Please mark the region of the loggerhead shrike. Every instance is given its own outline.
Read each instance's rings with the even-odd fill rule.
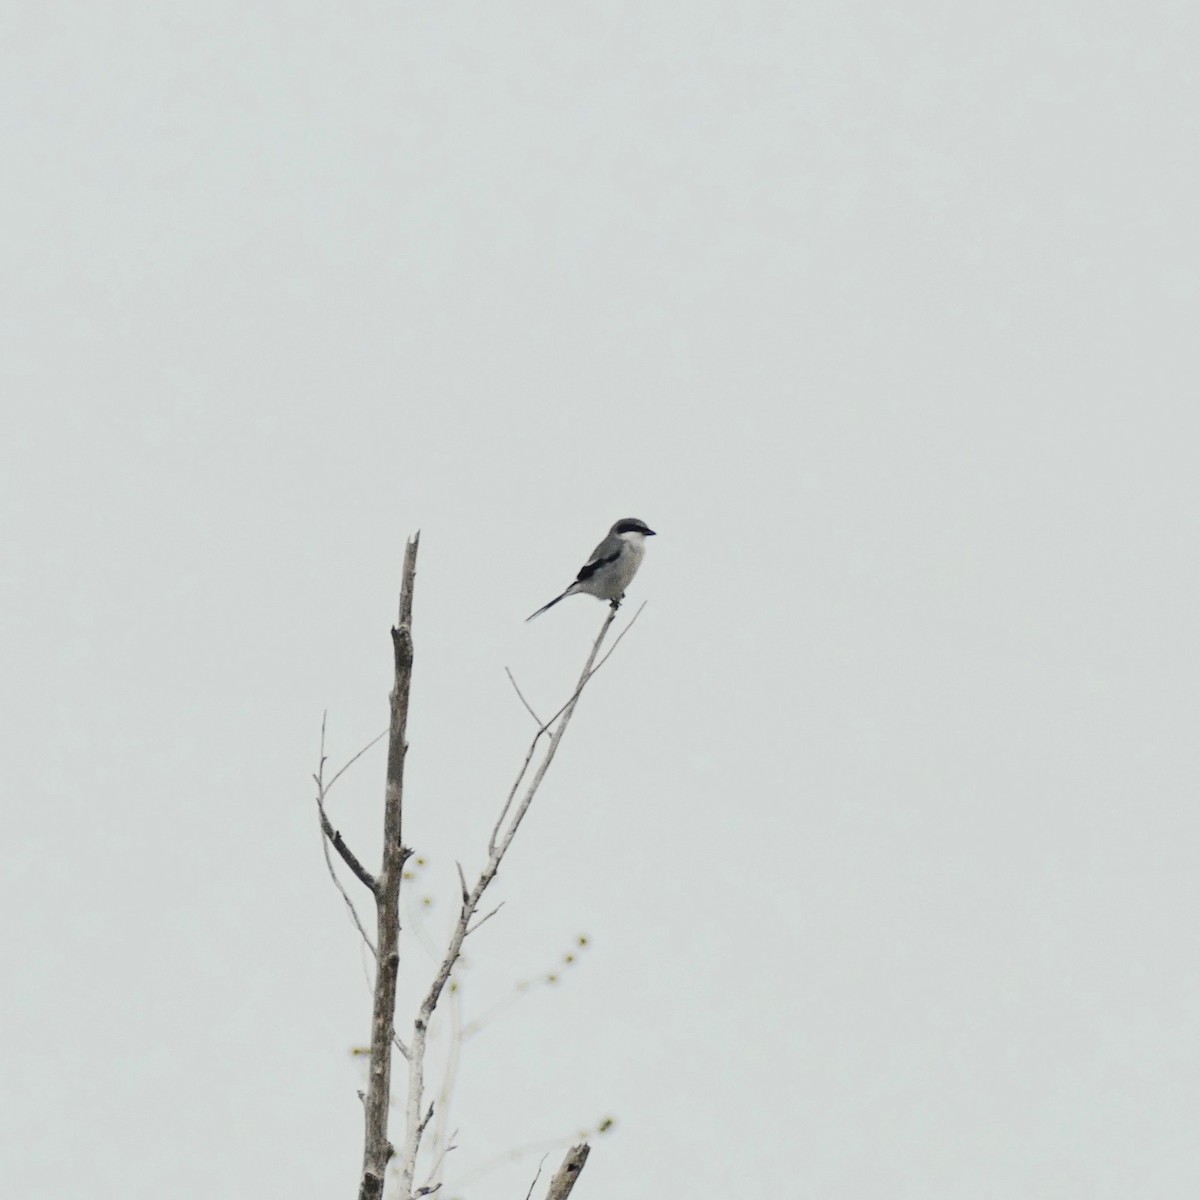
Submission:
[[[525,619],[531,620],[563,599],[576,594],[585,594],[608,600],[614,609],[618,607],[643,558],[646,537],[656,535],[642,520],[627,517],[616,522],[602,542],[596,547],[572,584],[561,594]]]

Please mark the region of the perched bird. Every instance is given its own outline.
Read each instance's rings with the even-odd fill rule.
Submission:
[[[639,519],[627,518],[616,522],[607,535],[594,550],[572,584],[561,594],[525,619],[531,620],[563,599],[576,594],[585,594],[608,600],[614,609],[618,607],[643,558],[646,537],[655,536],[655,532]]]

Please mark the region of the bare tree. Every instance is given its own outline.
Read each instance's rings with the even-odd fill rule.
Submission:
[[[541,721],[509,675],[520,699],[538,726],[489,836],[485,864],[471,887],[459,866],[460,899],[457,917],[433,977],[402,1040],[396,1031],[395,1012],[400,950],[400,891],[405,865],[413,851],[403,844],[403,790],[407,719],[414,661],[412,618],[419,534],[406,545],[397,627],[392,630],[394,670],[385,790],[382,861],[377,875],[369,871],[332,826],[325,807],[329,789],[349,764],[325,782],[324,726],[316,798],[327,864],[359,932],[375,960],[372,1031],[364,1106],[364,1148],[358,1200],[382,1200],[389,1164],[398,1155],[400,1200],[417,1200],[440,1189],[441,1150],[421,1183],[416,1182],[423,1136],[434,1112],[434,1102],[426,1097],[426,1057],[430,1026],[468,938],[501,907],[481,913],[483,901],[551,765],[583,691],[640,614],[635,615],[601,659],[600,650],[618,613],[615,603],[606,616],[570,698],[547,721]],[[328,854],[331,846],[376,905],[375,939],[370,937]],[[398,1151],[389,1139],[388,1120],[392,1096],[393,1054],[403,1057],[407,1070],[403,1137]],[[551,1183],[546,1200],[566,1200],[590,1151],[586,1143],[571,1148]]]

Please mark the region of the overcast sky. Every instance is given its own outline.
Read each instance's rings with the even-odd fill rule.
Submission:
[[[1116,1200],[1200,1195],[1197,680],[1200,652],[1196,19],[1186,2],[643,3],[8,3],[0,28],[2,524],[0,659],[6,854],[0,881],[0,1178],[7,1196],[352,1198],[361,1157],[360,1060],[370,1015],[362,954],[321,858],[312,797],[323,711],[335,766],[383,729],[404,538],[421,529],[406,836],[430,864],[411,893],[429,942],[443,938],[456,895],[455,858],[474,871],[531,725],[503,674],[508,665],[538,708],[561,703],[605,611],[579,597],[525,626],[617,517],[638,516],[658,530],[630,597],[648,607],[589,692],[495,891],[506,907],[475,939],[462,981],[463,1020],[500,1008],[463,1050],[446,1195],[523,1198],[542,1152],[484,1171],[514,1150],[563,1141],[609,1117],[575,1194],[581,1200],[754,1196],[849,1200]],[[337,785],[332,815],[364,857],[376,858],[384,761],[376,748]],[[404,959],[402,1017],[432,967],[415,942]],[[553,971],[581,933],[591,944],[557,986],[514,987]]]

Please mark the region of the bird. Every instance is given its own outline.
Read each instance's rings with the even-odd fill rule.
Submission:
[[[641,519],[625,518],[614,523],[607,535],[595,548],[571,585],[562,593],[530,615],[525,621],[531,620],[570,595],[585,594],[608,600],[614,610],[618,608],[626,590],[640,566],[645,551],[645,538],[657,535]]]

